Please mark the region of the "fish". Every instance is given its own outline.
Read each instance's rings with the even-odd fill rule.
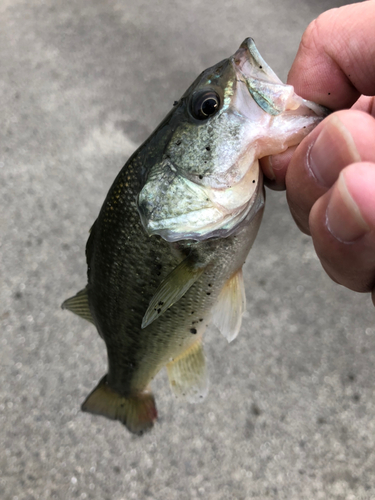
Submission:
[[[189,402],[199,402],[207,395],[209,385],[202,336],[212,322],[230,343],[239,332],[246,301],[242,267],[255,239],[261,222],[265,201],[262,173],[259,166],[259,158],[279,153],[299,143],[327,114],[326,109],[297,95],[292,86],[284,84],[262,58],[252,38],[247,38],[234,54],[202,72],[182,96],[151,135],[131,156],[117,176],[91,229],[86,247],[88,285],[64,302],[62,307],[93,323],[107,346],[108,371],[82,404],[82,411],[120,421],[130,432],[140,435],[152,428],[157,417],[157,410],[150,383],[160,370],[166,367],[172,392]]]

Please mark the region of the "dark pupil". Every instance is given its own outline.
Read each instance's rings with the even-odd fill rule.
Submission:
[[[218,112],[220,108],[220,98],[218,94],[214,91],[205,91],[195,94],[193,98],[190,109],[193,117],[199,120],[205,120]]]
[[[201,110],[204,116],[209,116],[216,112],[216,110],[218,103],[216,99],[212,97],[208,98],[202,103],[202,105]]]

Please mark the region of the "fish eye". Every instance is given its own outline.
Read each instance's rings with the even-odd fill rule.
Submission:
[[[204,120],[214,115],[220,108],[220,98],[218,94],[214,91],[210,90],[211,91],[205,91],[194,95],[191,104],[191,113],[193,117],[199,120]]]

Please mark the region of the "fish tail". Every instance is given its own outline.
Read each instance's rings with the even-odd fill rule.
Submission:
[[[113,390],[107,383],[107,376],[104,376],[96,387],[89,395],[81,406],[82,411],[104,416],[113,420],[118,420],[126,426],[130,432],[140,435],[150,430],[157,417],[157,412],[154,397],[152,393],[148,391],[139,392],[127,397],[125,397]]]

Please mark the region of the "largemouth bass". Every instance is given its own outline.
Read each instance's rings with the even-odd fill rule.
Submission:
[[[258,232],[264,205],[264,190],[258,159],[264,156],[279,153],[298,143],[327,114],[323,108],[296,95],[292,86],[284,85],[260,55],[252,39],[248,37],[234,55],[204,71],[187,90],[159,126],[131,157],[115,179],[91,231],[87,244],[88,285],[75,296],[65,301],[63,306],[94,324],[106,344],[108,355],[108,372],[82,405],[82,410],[121,421],[131,432],[139,434],[151,428],[157,416],[154,398],[148,386],[162,367],[166,366],[172,391],[192,402],[202,400],[208,391],[208,380],[202,344],[202,336],[209,323],[213,322],[229,342],[239,333],[245,301],[242,267]]]

